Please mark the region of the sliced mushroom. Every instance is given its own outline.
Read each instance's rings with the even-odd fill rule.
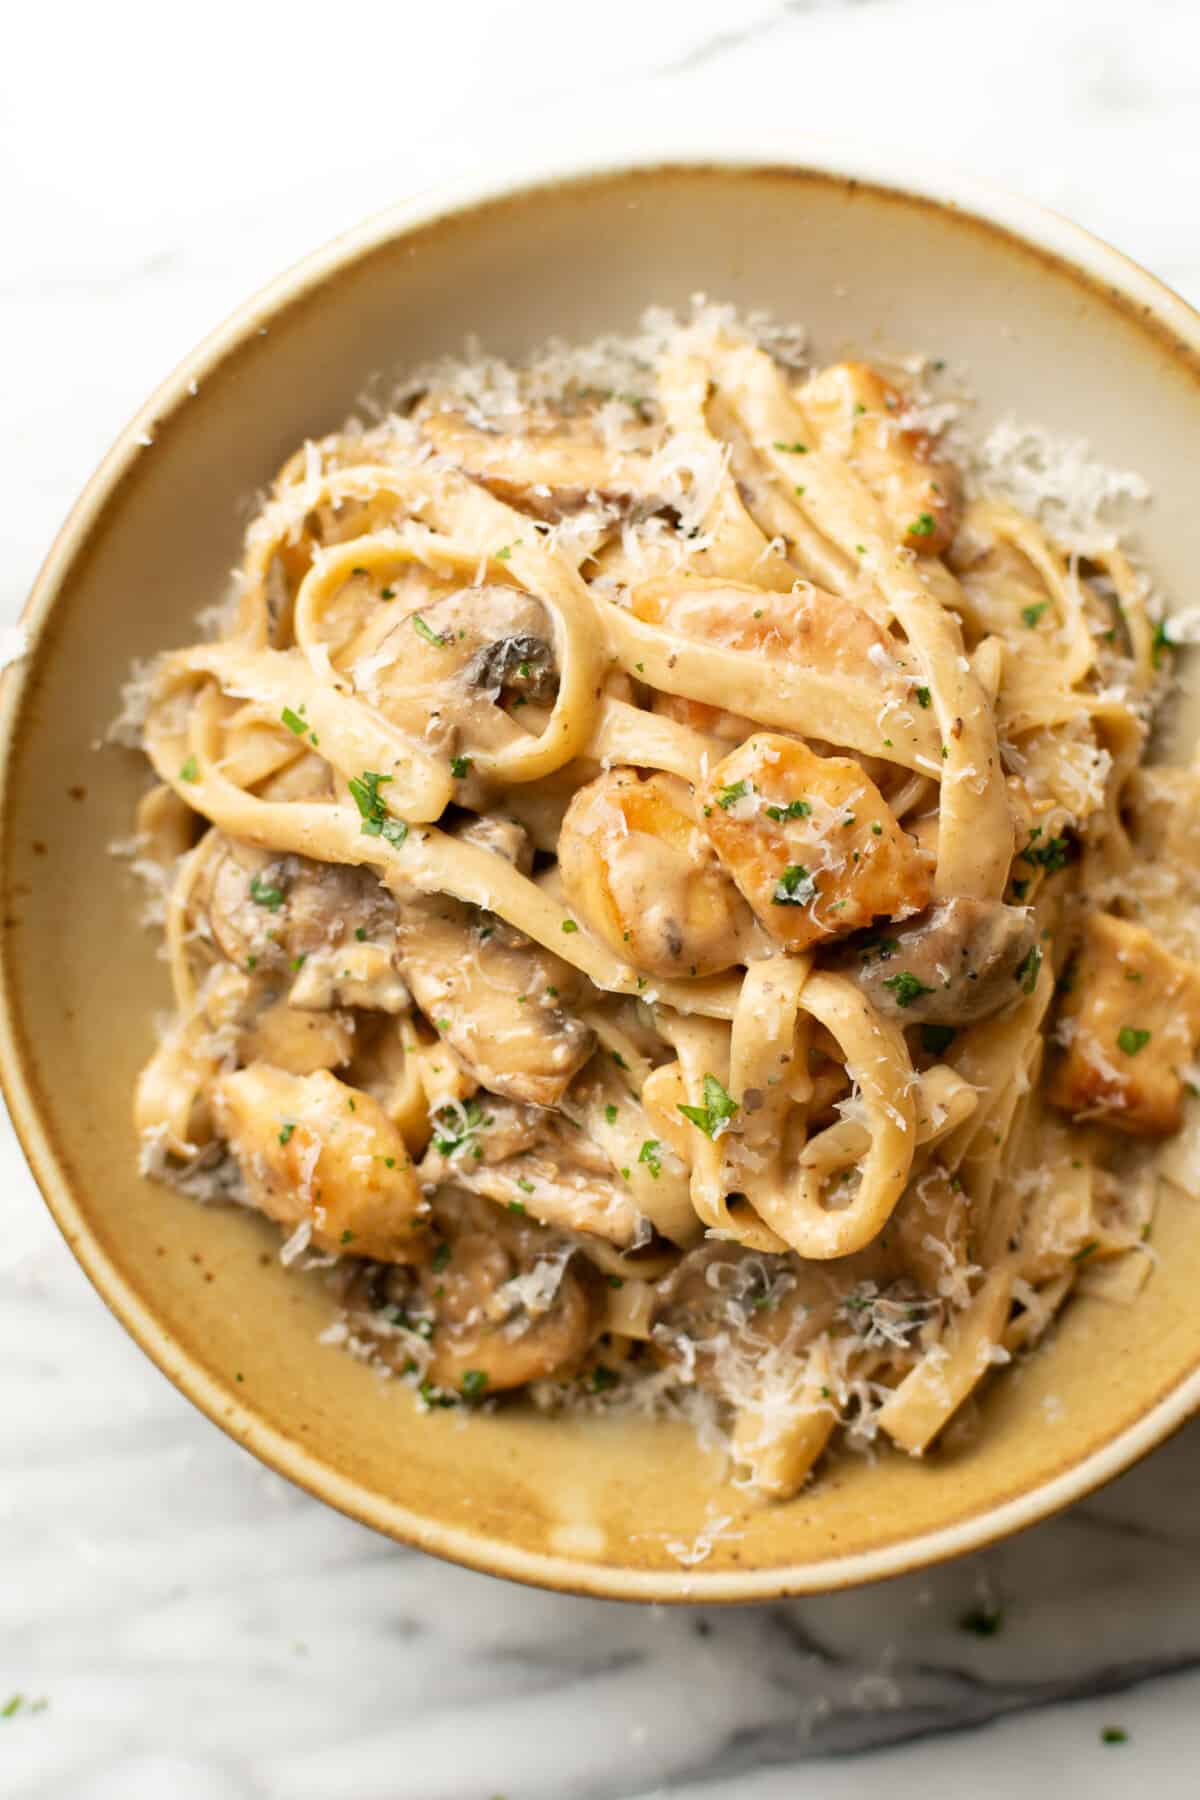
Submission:
[[[542,519],[555,521],[596,499],[623,506],[635,501],[656,509],[666,498],[652,456],[644,450],[608,444],[595,414],[583,413],[574,417],[548,413],[519,415],[503,432],[472,425],[460,411],[429,408],[420,418],[421,427],[435,448],[499,498]]]
[[[472,687],[481,691],[493,702],[511,705],[517,700],[537,704],[551,704],[558,686],[558,675],[551,647],[545,638],[529,632],[516,632],[490,642],[477,651],[466,666],[465,678]]]
[[[427,1210],[402,1136],[370,1094],[350,1088],[326,1071],[299,1077],[262,1063],[222,1076],[213,1089],[213,1112],[219,1133],[227,1139],[241,1167],[250,1199],[266,1214],[285,1226],[311,1221],[313,1243],[326,1250],[343,1250],[385,1261],[407,1261],[419,1254]]]
[[[325,863],[294,855],[276,857],[230,837],[211,862],[201,899],[213,937],[223,954],[240,969],[300,973],[308,958],[338,951],[344,969],[349,955],[358,959],[349,980],[374,975],[381,982],[378,1002],[359,991],[353,1005],[381,1004],[384,1010],[396,1010],[391,955],[395,934],[395,904],[372,870]],[[383,954],[365,962],[361,954],[369,945]],[[297,1003],[313,1007],[320,1002],[311,996]]]
[[[419,1007],[483,1086],[516,1099],[547,1106],[557,1104],[570,1080],[592,1052],[593,1032],[568,1010],[582,995],[582,978],[567,964],[503,922],[481,913],[447,895],[414,898],[403,905],[398,920],[398,953],[400,965]]]
[[[826,965],[854,977],[880,1012],[902,1024],[932,1023],[957,1026],[974,1023],[1015,1006],[1036,976],[1037,924],[1031,912],[999,902],[957,897],[934,907],[922,917],[875,936]]]
[[[841,1277],[832,1265],[804,1265],[795,1257],[748,1252],[734,1244],[709,1239],[687,1252],[675,1268],[657,1284],[652,1323],[653,1339],[670,1359],[684,1361],[703,1382],[720,1376],[721,1352],[733,1342],[748,1351],[747,1336],[762,1349],[785,1341],[789,1350],[798,1350],[830,1326],[851,1279]]]
[[[608,1157],[583,1131],[559,1114],[484,1098],[479,1101],[482,1117],[477,1129],[461,1135],[449,1127],[436,1134],[418,1170],[423,1182],[451,1183],[481,1195],[518,1215],[526,1213],[548,1225],[601,1238],[621,1248],[632,1248],[648,1234],[629,1189]]]
[[[533,846],[525,826],[518,820],[492,813],[471,819],[455,834],[464,841],[477,845],[501,857],[524,874],[531,874],[533,866]]]

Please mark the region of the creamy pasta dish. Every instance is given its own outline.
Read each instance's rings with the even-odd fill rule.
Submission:
[[[548,352],[522,369],[479,355],[422,370],[381,408],[290,458],[250,525],[235,591],[198,644],[157,661],[140,720],[155,779],[138,812],[138,856],[159,878],[175,1009],[135,1096],[147,1170],[199,1195],[254,1207],[283,1229],[285,1262],[325,1268],[337,1310],[328,1337],[410,1382],[423,1408],[531,1403],[543,1409],[639,1407],[690,1417],[726,1446],[736,1479],[771,1497],[794,1494],[839,1428],[853,1445],[885,1438],[911,1454],[969,1430],[982,1378],[1036,1342],[1075,1288],[1128,1302],[1153,1268],[1154,1144],[1180,1129],[1200,1031],[1196,938],[1200,817],[1192,774],[1143,764],[1152,713],[1171,672],[1170,628],[1110,529],[1055,526],[945,438],[927,364],[808,363],[796,336],[701,307],[687,323],[656,313],[637,337]]]

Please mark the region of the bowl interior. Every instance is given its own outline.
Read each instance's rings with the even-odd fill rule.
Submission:
[[[695,291],[807,322],[819,351],[919,349],[969,366],[980,426],[1003,411],[1091,441],[1104,460],[1141,471],[1155,492],[1139,529],[1161,583],[1182,603],[1200,551],[1190,449],[1200,435],[1200,396],[1191,359],[1128,305],[1051,258],[958,211],[816,172],[687,168],[607,175],[490,203],[388,239],[332,253],[282,303],[277,296],[223,338],[193,397],[182,376],[164,390],[151,444],[113,465],[64,536],[43,579],[44,624],[34,658],[4,683],[4,987],[9,1009],[6,1072],[15,1119],[62,1227],[102,1292],[158,1362],[217,1420],[284,1471],[375,1526],[493,1571],[601,1592],[695,1598],[794,1591],[887,1573],[977,1541],[1068,1496],[1061,1479],[1111,1446],[1087,1479],[1111,1472],[1170,1421],[1150,1416],[1200,1366],[1200,1239],[1189,1200],[1173,1198],[1155,1230],[1160,1259],[1140,1303],[1127,1310],[1076,1300],[1049,1347],[990,1391],[977,1444],[924,1462],[843,1455],[791,1504],[762,1510],[722,1483],[718,1464],[679,1425],[550,1422],[512,1407],[464,1426],[456,1415],[417,1416],[407,1392],[317,1340],[331,1307],[317,1281],[281,1270],[274,1231],[238,1212],[206,1209],[138,1178],[129,1097],[169,989],[128,868],[107,853],[128,831],[145,772],[130,752],[98,747],[132,659],[190,640],[194,615],[221,592],[238,551],[247,500],[300,441],[337,425],[370,379],[481,334],[487,345],[514,354],[553,333],[575,338],[631,325],[648,302],[684,305]],[[729,1521],[700,1567],[682,1568],[677,1553],[718,1517]]]

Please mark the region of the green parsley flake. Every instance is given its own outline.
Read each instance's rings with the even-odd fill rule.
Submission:
[[[925,985],[912,973],[906,970],[884,978],[883,985],[891,991],[900,1007],[907,1008],[923,995],[932,993],[933,989]]]
[[[739,800],[747,796],[750,791],[748,780],[742,779],[722,788],[717,797],[717,802],[722,810],[728,810]]]
[[[579,928],[576,922],[570,919],[563,921],[561,928],[563,932],[568,934],[577,932]]]
[[[197,761],[193,753],[183,763],[179,771],[179,779],[189,783],[195,783],[199,780]]]
[[[611,1103],[606,1105],[604,1110],[607,1123],[611,1125],[616,1123],[618,1115],[618,1109],[616,1105]]]
[[[366,929],[360,926],[355,929],[355,937],[357,941],[362,942],[366,941],[368,935]]]
[[[772,895],[772,904],[802,906],[815,899],[817,895],[815,880],[804,866],[796,864],[785,868]]]
[[[872,822],[871,830],[873,835],[878,836],[882,836],[883,828],[880,822]]]
[[[443,636],[432,629],[420,614],[413,614],[411,621],[414,629],[421,638],[433,645],[439,647],[444,647],[446,641]]]
[[[1113,1726],[1107,1726],[1100,1731],[1100,1741],[1106,1745],[1122,1745],[1130,1742],[1128,1732],[1122,1728]]]
[[[931,694],[930,689],[926,686],[921,686],[916,689],[916,696],[919,706],[923,709],[928,709],[931,704]]]
[[[527,1210],[524,1202],[512,1200],[507,1203],[507,1210],[511,1213],[520,1216],[526,1216]]]
[[[341,1235],[341,1242],[344,1246],[352,1241],[355,1235],[353,1231],[349,1229],[345,1229]]]
[[[471,766],[471,758],[467,756],[459,756],[451,757],[450,768],[453,779],[460,780],[466,777]]]
[[[926,511],[919,514],[916,520],[908,527],[909,536],[928,537],[934,534],[936,527],[933,515]]]
[[[256,874],[251,877],[249,885],[250,898],[257,904],[275,913],[283,905],[285,897],[282,889],[262,880],[260,875]]]
[[[607,1278],[608,1286],[615,1290],[621,1289],[624,1284],[623,1278],[610,1274]]]
[[[281,713],[281,720],[293,735],[302,737],[308,728],[305,720],[288,706],[284,706]]]
[[[1035,990],[1044,954],[1039,946],[1033,946],[1014,972],[1014,978],[1026,995],[1032,994]]]
[[[495,552],[495,560],[506,561],[510,559],[514,545],[510,544],[503,547]]]
[[[278,1133],[278,1142],[285,1147],[289,1142],[296,1128],[296,1122],[292,1121],[286,1121],[282,1125]]]
[[[777,822],[810,816],[813,808],[809,802],[803,799],[797,799],[789,802],[784,806],[768,805],[765,809],[766,816]]]
[[[692,1106],[678,1103],[679,1112],[712,1140],[716,1139],[738,1111],[739,1107],[715,1076],[706,1073],[703,1080],[703,1106]]]
[[[486,1371],[474,1369],[468,1369],[463,1374],[461,1384],[461,1390],[464,1397],[468,1399],[478,1399],[482,1397],[487,1387],[489,1378]]]
[[[421,1398],[427,1407],[431,1408],[438,1407],[445,1408],[454,1407],[457,1403],[455,1397],[441,1390],[427,1377],[421,1381],[418,1389]]]
[[[1123,1053],[1130,1056],[1136,1055],[1151,1041],[1151,1034],[1150,1030],[1125,1026],[1118,1033],[1117,1040],[1118,1046]]]
[[[773,447],[779,451],[790,454],[807,454],[807,446],[800,442],[793,442],[775,441]]]
[[[1084,1262],[1099,1249],[1099,1240],[1091,1240],[1080,1247],[1072,1256],[1071,1260],[1076,1263]]]
[[[534,1192],[534,1184],[522,1176],[517,1181],[518,1186],[524,1193],[531,1194]]]
[[[396,848],[400,848],[406,840],[409,830],[407,823],[388,814],[379,790],[383,785],[391,782],[394,777],[365,769],[360,777],[350,779],[348,783],[349,790],[360,813],[362,834],[374,837],[381,836]]]
[[[1021,611],[1021,616],[1025,625],[1031,629],[1036,627],[1049,605],[1048,600],[1023,607]]]
[[[1031,833],[1029,841],[1020,853],[1020,859],[1042,868],[1049,874],[1059,871],[1073,859],[1075,852],[1073,843],[1065,837],[1051,837],[1042,845],[1035,841],[1040,835],[1040,828],[1035,828]]]
[[[655,1139],[647,1139],[641,1146],[638,1157],[638,1163],[646,1165],[649,1169],[652,1177],[657,1180],[661,1172],[662,1143]]]
[[[452,1253],[448,1242],[442,1241],[437,1245],[431,1260],[431,1268],[434,1273],[441,1273],[450,1262]]]

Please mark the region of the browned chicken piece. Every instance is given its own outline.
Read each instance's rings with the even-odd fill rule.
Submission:
[[[755,653],[768,661],[795,662],[819,669],[836,671],[904,691],[899,679],[904,651],[860,606],[806,583],[787,594],[721,579],[669,576],[640,584],[630,595],[631,611],[645,623],[662,625],[682,637],[726,649]]]
[[[332,991],[342,979],[356,985],[354,997],[342,1003],[401,1010],[408,1000],[390,962],[395,940],[395,902],[372,870],[319,862],[295,855],[274,856],[229,837],[210,865],[200,898],[215,942],[226,957],[239,968],[263,973],[303,973],[310,960],[314,966],[308,984],[312,995],[296,1002],[308,1006],[336,1004]]]
[[[1085,923],[1072,986],[1063,1005],[1058,1034],[1066,1050],[1051,1078],[1049,1093],[1052,1103],[1077,1117],[1088,1117],[1135,1136],[1167,1135],[1178,1129],[1182,1119],[1183,1067],[1193,1060],[1200,1035],[1200,968],[1165,951],[1146,928],[1106,914],[1092,914]]]
[[[957,897],[933,908],[925,915],[848,951],[829,967],[855,978],[879,1011],[903,1024],[968,1025],[1012,1008],[1035,987],[1041,962],[1036,921],[1031,911],[994,901]]]
[[[492,915],[485,915],[446,894],[407,899],[399,912],[398,959],[417,1003],[457,1056],[483,1086],[513,1098],[543,1106],[557,1105],[570,1080],[591,1054],[595,1034],[569,1010],[583,997],[583,979],[571,966]]]
[[[460,411],[428,409],[420,415],[421,429],[436,449],[500,499],[545,520],[557,520],[587,503],[593,496],[618,506],[636,500],[655,509],[667,500],[651,456],[644,450],[608,446],[594,416],[526,415],[501,432],[471,424]]]
[[[750,914],[733,884],[723,872],[701,826],[688,786],[677,777],[659,773],[644,779],[625,769],[602,775],[575,795],[564,818],[558,851],[565,896],[573,911],[625,962],[660,976],[707,976],[741,961],[754,930]]]
[[[320,1069],[335,1069],[347,1063],[353,1055],[356,1037],[354,1016],[346,1012],[299,1010],[279,995],[279,984],[268,974],[264,977],[221,962],[211,972],[202,991],[203,1010],[215,1036],[240,1065],[261,1062],[295,1075],[308,1075]]]
[[[947,547],[956,532],[961,503],[961,483],[955,466],[937,459],[934,442],[928,433],[900,425],[905,403],[898,390],[865,363],[845,362],[817,371],[799,391],[800,405],[821,436],[821,446],[839,449],[878,498],[903,543],[923,555],[938,555]]]
[[[901,827],[859,763],[847,758],[817,756],[801,742],[775,734],[759,732],[710,772],[698,791],[707,832],[722,863],[770,935],[793,951],[869,926],[877,918],[899,919],[920,911],[929,901],[932,863]]]
[[[312,1221],[312,1242],[321,1249],[401,1262],[417,1257],[426,1234],[427,1209],[403,1138],[375,1099],[323,1071],[300,1077],[261,1063],[221,1077],[212,1091],[215,1123],[239,1162],[251,1201],[283,1226]]]
[[[552,1376],[568,1377],[578,1368],[598,1333],[604,1316],[601,1281],[591,1264],[556,1234],[517,1214],[499,1213],[488,1201],[447,1190],[434,1202],[433,1237],[419,1269],[362,1269],[354,1277],[345,1304],[373,1308],[395,1322],[412,1322],[429,1345],[428,1380],[439,1390],[480,1398]],[[389,1356],[388,1339],[381,1354],[403,1369],[411,1351],[401,1342]]]
[[[596,1236],[622,1248],[633,1247],[643,1234],[643,1224],[630,1189],[603,1150],[565,1116],[533,1107],[516,1107],[487,1095],[480,1097],[478,1124],[463,1131],[448,1115],[439,1114],[438,1127],[418,1171],[423,1183],[454,1184],[518,1214],[524,1213],[547,1225]]]

